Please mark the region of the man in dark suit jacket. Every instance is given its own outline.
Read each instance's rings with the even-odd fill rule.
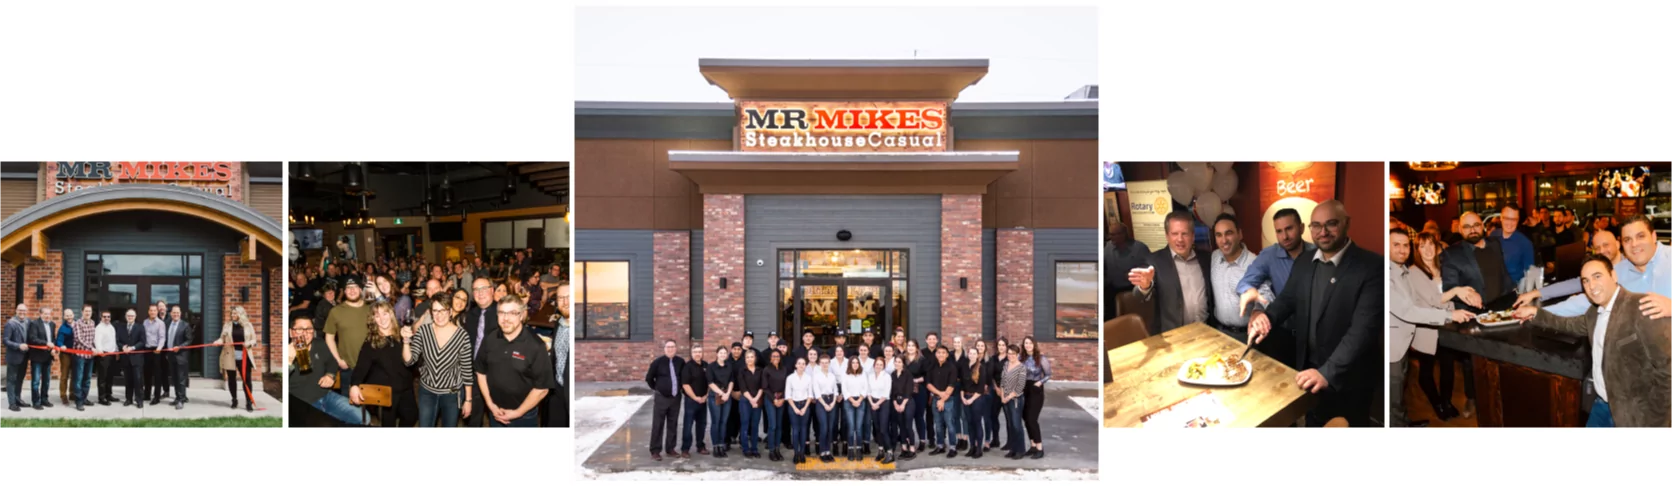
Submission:
[[[1462,240],[1458,244],[1452,245],[1442,252],[1442,284],[1445,290],[1460,287],[1470,287],[1478,294],[1479,302],[1468,302],[1462,296],[1454,298],[1457,308],[1476,313],[1482,312],[1481,306],[1503,295],[1515,292],[1515,283],[1511,280],[1503,258],[1499,238],[1487,238],[1480,216],[1473,212],[1466,212],[1459,217],[1462,227]]]
[[[1307,425],[1317,427],[1333,417],[1346,417],[1352,425],[1368,425],[1374,393],[1382,384],[1384,268],[1380,256],[1353,244],[1346,237],[1351,219],[1339,201],[1330,200],[1318,205],[1312,213],[1309,227],[1318,248],[1304,252],[1297,258],[1285,290],[1262,312],[1257,312],[1250,322],[1250,337],[1259,342],[1270,331],[1272,322],[1282,323],[1294,330],[1299,340],[1296,363],[1302,364],[1295,384],[1319,397],[1317,404],[1308,412]]]
[[[22,404],[20,399],[22,380],[26,370],[28,350],[27,346],[28,332],[30,321],[27,316],[28,309],[26,305],[19,303],[16,308],[16,313],[5,322],[3,332],[3,343],[7,368],[6,377],[7,408],[14,413],[20,411]]]
[[[684,367],[684,360],[677,355],[678,347],[676,342],[670,339],[663,342],[663,355],[653,360],[646,372],[645,381],[652,391],[654,400],[650,441],[650,450],[652,458],[657,461],[662,461],[661,453],[665,451],[676,455],[681,397],[681,384],[678,371]]]
[[[1136,291],[1147,300],[1154,303],[1156,322],[1147,323],[1151,335],[1156,334],[1197,322],[1203,322],[1218,329],[1218,324],[1211,314],[1214,305],[1210,274],[1211,262],[1208,257],[1194,250],[1194,218],[1189,212],[1175,211],[1168,215],[1165,221],[1168,247],[1151,253],[1147,258],[1148,269],[1134,269],[1128,276]]]
[[[1591,338],[1591,376],[1597,392],[1586,426],[1667,427],[1672,425],[1672,343],[1672,320],[1648,318],[1635,306],[1646,295],[1627,291],[1618,285],[1612,262],[1605,256],[1593,255],[1582,265],[1581,276],[1585,297],[1593,304],[1582,316],[1560,317],[1546,310],[1526,306],[1516,309],[1516,316],[1531,325]],[[1601,343],[1597,338],[1598,321],[1603,321]]]
[[[487,335],[501,332],[498,326],[497,311],[497,304],[493,299],[493,284],[486,278],[476,278],[471,283],[472,302],[463,313],[463,325],[472,345],[473,364]],[[487,407],[473,405],[470,413],[466,420],[466,425],[470,427],[479,427],[483,425]],[[485,402],[479,387],[472,387],[472,404],[484,404]]]
[[[142,409],[145,403],[143,384],[145,354],[130,354],[117,356],[124,369],[124,406],[135,405]],[[151,347],[146,341],[145,332],[137,318],[136,310],[130,309],[126,312],[124,321],[115,325],[115,331],[118,348],[122,352],[150,349]]]
[[[172,403],[177,410],[182,409],[187,400],[186,389],[188,377],[189,354],[186,350],[164,351],[164,357],[169,366],[171,372],[169,377],[175,391],[175,396]],[[181,310],[179,306],[175,306],[171,309],[165,330],[165,341],[162,346],[167,349],[179,348],[191,344],[191,332],[190,327],[181,317]]]
[[[40,318],[30,321],[26,338],[27,344],[31,347],[27,354],[30,362],[31,374],[31,403],[36,410],[53,407],[47,396],[51,383],[51,368],[59,353],[52,347],[56,326],[51,322],[53,316],[49,307],[42,307],[39,311]]]

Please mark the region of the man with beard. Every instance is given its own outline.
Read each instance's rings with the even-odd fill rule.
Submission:
[[[1499,241],[1486,238],[1481,217],[1476,212],[1464,212],[1459,219],[1462,230],[1462,244],[1452,245],[1443,251],[1442,282],[1445,289],[1463,286],[1473,288],[1480,296],[1482,305],[1514,290],[1514,284],[1506,267]],[[1459,298],[1454,300],[1458,307],[1478,314],[1483,309],[1470,305]]]
[[[555,386],[554,369],[547,364],[553,361],[543,341],[525,328],[526,305],[514,294],[497,303],[497,331],[485,336],[476,360],[477,387],[482,392],[490,427],[534,427],[538,425],[535,409],[544,402],[548,394]]]
[[[1592,254],[1582,266],[1581,279],[1588,308],[1580,315],[1566,317],[1528,306],[1516,308],[1515,316],[1531,325],[1589,337],[1591,344],[1591,364],[1589,372],[1596,395],[1587,422],[1586,427],[1666,427],[1672,424],[1672,394],[1667,377],[1672,354],[1672,323],[1665,317],[1650,317],[1631,308],[1633,303],[1649,302],[1651,296],[1629,291],[1617,283],[1613,266],[1605,257]]]
[[[546,426],[569,428],[569,415],[567,386],[569,381],[569,363],[571,352],[572,324],[570,318],[570,287],[568,281],[561,281],[554,290],[556,303],[554,318],[557,322],[552,342],[556,386],[548,396]]]
[[[328,349],[339,370],[352,370],[356,364],[362,347],[368,336],[368,328],[366,324],[370,317],[370,307],[365,305],[360,284],[355,279],[345,279],[344,298],[342,303],[333,307],[327,318],[324,332]],[[352,373],[344,373],[338,392],[346,394],[354,385]]]
[[[1614,277],[1627,291],[1643,295],[1636,306],[1644,316],[1656,319],[1672,316],[1672,300],[1667,299],[1672,293],[1672,247],[1657,242],[1651,225],[1646,217],[1639,215],[1626,220],[1621,227],[1620,252],[1624,257],[1611,260]],[[1548,301],[1578,293],[1580,289],[1580,279],[1570,279],[1518,296],[1517,305],[1527,303],[1536,298]],[[1562,303],[1545,307],[1552,314],[1565,317],[1581,315],[1591,306],[1583,297],[1573,297]],[[1602,250],[1606,251],[1611,234],[1601,230],[1593,240],[1600,239]]]
[[[1212,229],[1216,248],[1210,256],[1211,272],[1211,285],[1215,303],[1213,314],[1221,331],[1240,341],[1246,341],[1246,319],[1242,308],[1236,307],[1239,303],[1236,288],[1256,258],[1255,254],[1244,247],[1242,236],[1235,217],[1228,214],[1221,214],[1215,219]],[[1262,284],[1257,290],[1261,300],[1268,303],[1274,296],[1269,285]]]
[[[464,328],[472,343],[473,358],[478,360],[477,366],[480,366],[479,360],[483,344],[488,336],[499,332],[498,306],[493,299],[493,284],[486,277],[479,277],[468,283],[473,301],[465,310],[462,319]],[[465,424],[471,427],[481,427],[489,407],[473,407]],[[473,389],[473,403],[484,403],[480,387]]]
[[[336,359],[325,349],[311,346],[316,335],[311,317],[297,316],[292,323],[290,343],[286,347],[287,378],[289,395],[296,399],[290,403],[304,403],[343,423],[364,426],[369,418],[343,394],[329,392],[336,385],[336,376],[343,370],[337,366]],[[340,373],[345,377],[353,373]]]
[[[1307,416],[1307,426],[1318,426],[1335,417],[1344,417],[1355,426],[1369,425],[1374,392],[1383,387],[1380,354],[1383,350],[1383,331],[1384,267],[1379,256],[1355,245],[1347,237],[1351,220],[1342,203],[1335,199],[1318,204],[1312,213],[1308,228],[1318,247],[1301,255],[1292,272],[1293,280],[1268,308],[1252,317],[1248,327],[1249,337],[1258,343],[1270,332],[1273,322],[1288,326],[1300,337],[1296,362],[1302,364],[1295,380],[1300,388],[1319,397]]]
[[[1312,244],[1306,242],[1301,235],[1305,224],[1297,211],[1291,208],[1286,208],[1278,211],[1273,217],[1273,225],[1278,242],[1260,251],[1241,280],[1237,283],[1236,291],[1240,296],[1237,309],[1246,309],[1249,303],[1261,298],[1261,294],[1257,290],[1263,285],[1269,285],[1270,294],[1275,295],[1283,292],[1297,257],[1303,252],[1317,248]],[[1263,300],[1261,304],[1268,304],[1270,300]]]

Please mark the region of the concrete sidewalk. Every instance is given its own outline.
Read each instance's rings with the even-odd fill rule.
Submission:
[[[245,411],[245,398],[240,390],[238,409],[232,409],[230,395],[222,386],[223,380],[193,378],[187,391],[189,401],[182,410],[177,410],[170,404],[173,398],[165,398],[155,406],[148,404],[142,409],[131,406],[121,407],[121,399],[124,395],[125,386],[114,386],[112,396],[118,399],[109,406],[97,405],[97,380],[89,389],[90,399],[94,404],[83,411],[76,411],[73,405],[65,406],[59,402],[56,380],[49,391],[48,398],[54,406],[39,411],[26,407],[14,413],[0,405],[0,421],[9,418],[42,419],[193,419],[223,417],[283,417],[283,404],[265,393],[261,382],[252,382],[256,411]],[[26,379],[19,398],[26,405],[31,399]]]
[[[680,479],[763,480],[786,479],[931,479],[943,477],[962,479],[1005,479],[1023,475],[1053,474],[1065,478],[1092,479],[1097,475],[1099,427],[1095,412],[1083,408],[1073,397],[1095,400],[1101,389],[1095,382],[1053,382],[1046,392],[1047,401],[1040,419],[1046,454],[1043,459],[1004,459],[1004,451],[990,450],[981,459],[970,459],[962,451],[957,458],[921,454],[915,459],[884,466],[869,458],[851,463],[839,457],[835,463],[826,464],[813,459],[799,467],[788,459],[776,462],[763,458],[743,458],[735,446],[727,457],[718,459],[693,453],[691,459],[674,459],[664,452],[663,461],[654,461],[649,454],[651,399],[649,389],[641,382],[616,382],[608,383],[579,383],[576,389],[576,448],[583,475],[589,479]]]

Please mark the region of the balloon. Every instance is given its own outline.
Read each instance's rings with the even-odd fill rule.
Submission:
[[[1212,182],[1215,172],[1213,168],[1203,165],[1198,168],[1193,170],[1188,169],[1184,172],[1189,176],[1189,181],[1192,187],[1197,194],[1210,191],[1212,186]]]
[[[1167,180],[1167,185],[1173,199],[1181,204],[1188,205],[1196,193],[1189,181],[1188,176],[1185,172],[1175,172],[1168,175]]]
[[[1177,164],[1186,171],[1193,171],[1207,168],[1209,163],[1205,162],[1178,162]]]
[[[1236,213],[1233,206],[1227,205],[1222,205],[1222,213],[1234,216],[1236,215]]]
[[[1210,164],[1215,168],[1216,172],[1221,173],[1231,172],[1233,170],[1233,166],[1234,162],[1211,162]]]
[[[1226,171],[1222,172],[1218,172],[1213,179],[1211,186],[1212,192],[1218,195],[1224,200],[1229,200],[1234,196],[1238,187],[1238,180],[1234,172]]]
[[[1204,193],[1196,195],[1195,206],[1196,214],[1201,221],[1210,223],[1221,214],[1223,207],[1222,201],[1217,194],[1210,193]]]

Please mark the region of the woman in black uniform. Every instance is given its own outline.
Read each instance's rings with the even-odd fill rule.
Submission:
[[[927,360],[923,359],[916,341],[908,339],[906,343],[906,356],[905,371],[912,385],[912,398],[909,403],[908,420],[901,422],[906,434],[903,439],[907,445],[906,450],[914,456],[919,447],[927,441],[926,432],[927,419],[924,415],[925,406],[928,396],[927,388],[924,382],[928,371]]]
[[[769,352],[769,362],[764,371],[764,387],[767,391],[762,399],[767,431],[766,440],[769,451],[768,458],[772,461],[781,461],[783,457],[777,449],[782,441],[782,434],[786,401],[784,396],[786,380],[789,372],[785,367],[783,361],[783,353],[778,350],[774,349]]]
[[[885,431],[882,435],[890,439],[890,460],[894,454],[893,448],[897,446],[903,450],[899,455],[900,460],[911,460],[915,455],[909,444],[912,433],[910,414],[913,409],[912,404],[915,394],[913,381],[902,358],[897,355],[891,359],[895,370],[891,385],[891,400],[886,406],[891,409],[889,428],[894,429]]]

